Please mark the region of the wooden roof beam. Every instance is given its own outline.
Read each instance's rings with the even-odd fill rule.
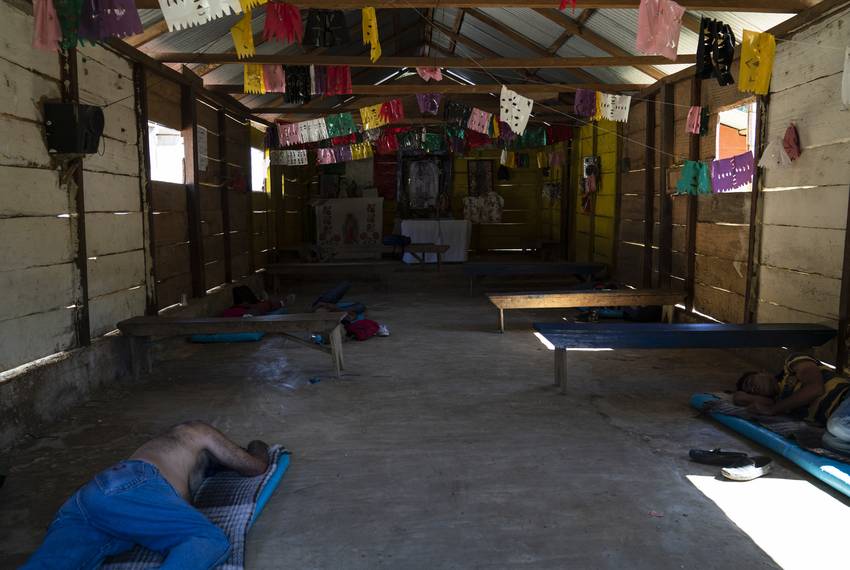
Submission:
[[[401,2],[395,1],[383,3],[372,0],[298,0],[298,8],[343,9],[358,9],[369,6],[380,9],[443,8],[476,8],[497,7],[552,8],[553,4],[552,0],[405,0]],[[689,10],[704,11],[724,11],[762,13],[798,13],[810,7],[817,5],[819,0],[682,0],[677,3]],[[583,9],[638,9],[640,0],[583,0],[579,3]],[[136,0],[136,7],[142,9],[159,9],[158,0]]]
[[[123,41],[136,48],[139,49],[144,45],[155,39],[168,31],[168,28],[165,20],[161,20],[144,29],[143,32],[132,36],[126,37]]]
[[[482,58],[445,57],[441,58],[431,57],[407,56],[403,57],[385,56],[373,63],[366,55],[356,56],[261,54],[241,59],[234,53],[155,53],[150,56],[161,63],[181,63],[185,64],[216,63],[220,64],[251,63],[297,65],[347,65],[351,67],[374,68],[393,68],[427,66],[434,66],[447,68],[522,69],[542,68],[553,69],[569,69],[589,67],[644,66],[651,64],[674,63],[662,56],[641,56],[629,55],[605,57],[568,57],[547,56],[527,58],[510,58],[500,57],[496,54]],[[676,63],[683,64],[695,64],[695,55],[680,55]],[[461,41],[466,40],[461,36]]]
[[[392,97],[415,95],[424,91],[431,93],[450,94],[478,94],[499,93],[501,89],[501,84],[478,84],[474,85],[438,83],[420,84],[406,84],[387,83],[379,85],[353,85],[351,95],[368,95]],[[608,92],[627,92],[638,91],[648,86],[648,84],[610,84],[600,82],[596,83],[558,84],[513,84],[505,85],[510,89],[526,95],[555,94],[562,92],[574,92],[578,89],[585,89],[604,90]],[[220,93],[243,93],[243,84],[224,84],[212,85],[204,86],[210,91]]]

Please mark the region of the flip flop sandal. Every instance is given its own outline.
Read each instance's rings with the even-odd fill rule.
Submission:
[[[699,463],[724,467],[733,466],[749,459],[747,453],[737,452],[725,452],[718,448],[710,450],[691,449],[689,452],[690,459]]]
[[[742,461],[738,464],[722,468],[721,473],[725,478],[736,481],[748,481],[753,480],[769,473],[772,469],[772,458],[764,456],[755,456]]]

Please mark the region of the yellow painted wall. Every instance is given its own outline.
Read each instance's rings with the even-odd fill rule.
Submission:
[[[600,121],[596,130],[596,155],[601,157],[601,177],[591,213],[585,213],[582,209],[582,201],[579,182],[581,177],[583,157],[594,155],[594,126],[586,126],[579,129],[574,143],[571,186],[575,189],[574,219],[571,225],[574,252],[576,261],[595,261],[613,264],[614,252],[616,205],[617,164],[617,124],[609,121]]]
[[[499,149],[484,149],[469,152],[465,156],[455,155],[453,166],[452,214],[457,219],[463,219],[463,199],[468,196],[468,160],[491,160],[493,165],[494,184],[496,192],[504,199],[502,223],[473,224],[472,248],[479,250],[508,249],[529,249],[539,247],[541,242],[560,242],[560,199],[553,202],[544,198],[542,192],[545,179],[535,160],[536,150],[519,151],[530,155],[530,167],[510,169],[510,180],[497,180],[500,153]]]

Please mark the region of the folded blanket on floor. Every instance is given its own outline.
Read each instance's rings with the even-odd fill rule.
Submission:
[[[194,504],[209,519],[223,530],[231,545],[230,557],[217,568],[223,570],[240,570],[244,568],[245,547],[247,532],[262,510],[280,481],[290,462],[290,454],[281,446],[273,446],[270,450],[270,466],[264,474],[256,477],[243,477],[232,471],[219,472],[205,480],[195,495]],[[125,554],[107,559],[101,569],[106,570],[148,570],[160,567],[163,557],[159,554],[141,547],[137,547]]]

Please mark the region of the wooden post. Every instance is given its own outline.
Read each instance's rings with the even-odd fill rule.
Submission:
[[[185,152],[185,185],[187,194],[188,228],[190,244],[190,259],[192,278],[192,292],[194,297],[203,297],[206,292],[203,245],[203,239],[201,225],[201,212],[197,147],[197,104],[194,86],[188,85],[181,85],[181,110],[182,130]]]
[[[836,364],[839,371],[843,372],[847,369],[848,347],[848,339],[850,339],[850,334],[848,334],[848,326],[850,326],[850,231],[845,230],[845,235],[844,252],[839,307],[839,313],[837,343]],[[848,202],[847,223],[846,229],[850,230],[850,202]]]
[[[622,202],[622,176],[624,169],[624,160],[623,156],[624,152],[625,124],[617,122],[617,146],[616,155],[618,159],[616,167],[615,192],[614,229],[612,259],[612,266],[611,271],[613,275],[619,275],[619,269],[618,265],[620,246],[621,241],[620,237],[622,218],[621,214]]]
[[[686,290],[687,298],[686,307],[688,311],[692,311],[694,307],[695,287],[695,261],[696,253],[697,213],[698,203],[697,196],[689,195],[687,199],[687,267]],[[701,106],[702,94],[702,80],[693,76],[691,87],[691,106]],[[700,135],[691,133],[689,143],[689,160],[700,161]]]
[[[267,237],[270,241],[269,246],[270,255],[275,255],[274,259],[268,261],[273,262],[279,261],[277,257],[280,248],[284,246],[286,206],[283,193],[283,185],[284,167],[273,165],[269,168],[271,173],[270,180],[270,186],[271,215],[274,221],[274,234],[270,225],[267,226]]]
[[[589,214],[589,219],[588,261],[592,263],[595,259],[595,242],[596,220],[596,213],[597,197],[602,185],[602,166],[600,157],[597,175],[596,192],[590,197],[591,201],[591,206]],[[592,127],[592,147],[591,156],[597,157],[598,153],[598,122],[594,121]]]
[[[574,187],[572,179],[572,147],[573,139],[564,142],[565,152],[565,163],[562,172],[561,213],[561,231],[562,255],[565,260],[573,260],[575,254],[570,234],[576,196],[574,192]]]
[[[223,227],[223,238],[225,273],[225,283],[233,283],[231,236],[230,204],[229,197],[231,183],[229,173],[228,161],[226,156],[227,148],[226,138],[227,128],[227,117],[224,109],[218,109],[217,120],[219,128],[218,139],[218,149],[220,169],[219,176],[221,208]]]
[[[654,219],[655,173],[655,133],[656,121],[655,94],[647,97],[645,105],[646,113],[645,142],[644,215],[644,248],[642,282],[643,286],[648,288],[652,287],[652,271]]]
[[[138,62],[133,64],[133,76],[136,101],[137,132],[140,140],[140,156],[142,160],[143,170],[140,177],[142,210],[145,216],[148,251],[145,256],[146,262],[150,264],[150,268],[146,272],[146,282],[153,281],[147,285],[145,315],[153,316],[157,314],[158,304],[156,289],[156,248],[154,218],[154,212],[151,177],[150,144],[148,133],[148,119],[147,78],[144,66]]]
[[[761,226],[758,219],[762,179],[762,169],[757,166],[753,174],[749,223],[748,249],[744,315],[744,323],[754,323],[758,304],[758,276],[759,266],[757,260],[760,242],[760,232]],[[765,135],[767,127],[767,110],[768,96],[758,97],[756,102],[757,126],[754,148],[754,153],[757,158],[762,155],[765,146]]]
[[[249,274],[253,274],[255,270],[254,256],[253,219],[253,185],[251,148],[251,126],[247,117],[242,117],[247,126],[246,133],[247,140],[246,157],[246,166],[247,172],[242,173],[245,179],[245,187],[247,195],[247,213],[248,217],[247,224],[247,228],[249,248]]]
[[[665,83],[662,88],[661,131],[661,155],[659,175],[660,181],[660,215],[659,258],[659,273],[658,286],[662,288],[669,288],[671,284],[672,262],[672,202],[668,190],[669,180],[669,173],[673,160],[674,146],[673,142],[675,118],[674,107],[674,86],[670,83]]]
[[[67,178],[69,192],[73,191],[73,198],[76,238],[75,264],[79,278],[79,296],[75,304],[75,329],[78,346],[82,347],[91,345],[89,309],[89,295],[87,262],[88,258],[86,242],[86,216],[83,167],[84,163],[83,158],[74,158],[64,162],[62,176]],[[60,53],[60,88],[63,102],[79,104],[79,91],[76,47]]]

